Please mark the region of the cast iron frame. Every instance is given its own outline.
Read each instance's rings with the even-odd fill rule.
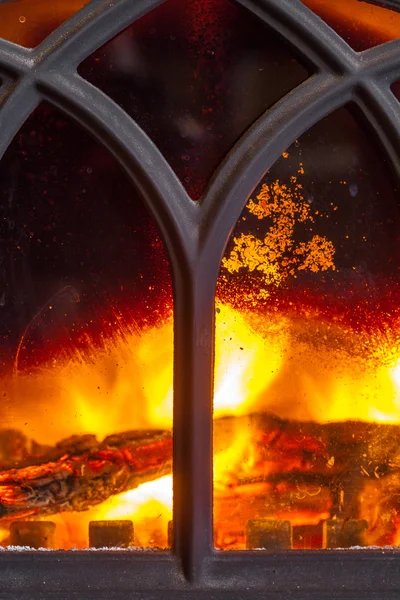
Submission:
[[[174,349],[174,552],[169,553],[103,552],[0,552],[0,594],[2,599],[114,598],[118,599],[171,598],[306,598],[310,600],[371,598],[397,600],[400,594],[400,553],[393,549],[368,549],[360,551],[223,552],[213,551],[212,528],[212,400],[214,329],[214,295],[221,259],[228,239],[251,192],[272,164],[301,134],[331,112],[350,102],[357,104],[383,148],[394,173],[400,181],[400,106],[389,87],[400,75],[400,39],[358,54],[298,0],[236,0],[287,39],[312,66],[315,73],[271,108],[250,127],[222,162],[199,202],[191,200],[161,153],[133,120],[107,96],[79,76],[76,68],[85,58],[135,20],[164,0],[93,0],[34,49],[25,49],[0,38],[0,73],[5,78],[0,93],[0,157],[28,117],[42,100],[50,102],[82,125],[117,158],[153,214],[170,255],[175,307]]]

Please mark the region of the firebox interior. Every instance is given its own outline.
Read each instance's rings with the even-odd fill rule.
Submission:
[[[3,397],[0,439],[0,541],[3,546],[58,548],[174,548],[174,553],[155,559],[179,563],[179,578],[192,582],[204,581],[204,568],[215,583],[227,564],[231,586],[256,581],[244,571],[267,567],[269,556],[233,552],[241,576],[233,577],[229,553],[212,551],[211,402],[215,279],[222,258],[215,305],[214,466],[214,547],[219,549],[309,550],[398,544],[398,265],[398,192],[390,171],[396,172],[397,105],[388,87],[398,76],[395,44],[379,52],[358,55],[299,2],[238,0],[246,9],[222,0],[143,2],[94,3],[32,53],[6,43],[5,38],[32,48],[80,7],[70,2],[53,20],[40,4],[21,0],[0,5],[0,70],[12,75],[0,98],[5,133],[2,149],[12,137],[11,117],[20,123],[43,98],[64,109],[72,120],[48,104],[40,104],[16,136],[1,163],[0,293]],[[359,51],[397,37],[398,15],[357,3],[362,19],[337,27],[339,0],[324,19]],[[175,524],[172,528],[172,424],[174,429]],[[251,196],[222,257],[222,248],[253,185]],[[73,124],[77,120],[112,152],[108,153]],[[370,130],[351,107],[336,110],[351,99],[363,113]],[[272,586],[285,579],[273,569],[268,574]],[[347,30],[357,27],[358,46]],[[91,55],[118,31],[124,32]],[[114,563],[122,570],[126,556]]]
[[[332,113],[298,139],[275,164],[254,191],[228,243],[219,278],[216,323],[216,372],[214,417],[214,508],[215,546],[221,549],[310,549],[361,546],[386,546],[399,544],[399,509],[396,498],[400,399],[398,250],[400,218],[398,193],[389,169],[359,115],[351,105]]]
[[[50,105],[41,104],[29,118],[9,148],[0,166],[2,219],[1,264],[1,371],[0,492],[2,545],[44,545],[51,548],[87,548],[90,522],[124,520],[136,523],[129,545],[168,547],[168,524],[172,517],[172,313],[172,293],[167,256],[152,218],[115,160],[86,133]],[[49,520],[57,529],[46,543],[38,527],[47,528]],[[107,539],[104,526],[99,539]],[[110,545],[118,546],[118,535]]]

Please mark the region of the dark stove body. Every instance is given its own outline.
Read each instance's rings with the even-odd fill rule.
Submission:
[[[117,598],[122,599],[194,598],[349,599],[369,598],[397,600],[400,596],[400,552],[393,549],[368,549],[347,551],[235,552],[213,552],[212,529],[212,395],[215,286],[226,242],[255,184],[293,141],[327,114],[351,101],[359,107],[382,144],[395,175],[400,178],[400,106],[389,87],[400,75],[400,39],[358,54],[297,0],[236,0],[288,40],[316,68],[316,73],[275,105],[250,128],[223,161],[199,203],[190,199],[164,158],[142,130],[109,98],[82,79],[76,72],[78,64],[127,25],[160,4],[160,0],[94,0],[33,50],[26,50],[0,39],[0,69],[4,77],[0,115],[0,152],[2,156],[23,123],[43,99],[51,103],[80,123],[113,153],[128,174],[157,221],[171,259],[175,304],[174,487],[174,553],[121,551],[31,552],[0,552],[0,598],[5,599]]]

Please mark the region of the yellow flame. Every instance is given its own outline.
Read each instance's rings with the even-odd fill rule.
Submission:
[[[290,319],[286,317],[240,312],[222,305],[216,321],[216,373],[215,416],[229,413],[244,414],[253,411],[271,411],[283,418],[295,418],[301,420],[314,420],[319,422],[352,420],[400,422],[400,357],[394,358],[392,348],[386,348],[384,338],[373,341],[379,349],[379,357],[366,355],[359,347],[362,341],[370,341],[367,334],[357,332],[352,334],[340,325],[329,325],[309,319]]]
[[[173,342],[172,319],[165,324],[139,332],[132,328],[117,332],[100,347],[91,343],[85,351],[76,351],[69,357],[60,357],[38,369],[20,372],[17,378],[6,377],[1,381],[3,395],[8,400],[1,409],[2,426],[20,428],[30,437],[41,443],[54,444],[61,439],[75,434],[94,433],[100,438],[113,433],[139,428],[170,428],[172,424],[172,370]]]
[[[262,334],[264,327],[257,330],[252,324],[250,317],[226,304],[218,303],[216,321],[215,376],[214,417],[230,414],[246,414],[254,401],[258,398],[259,394],[269,386],[278,373],[282,362],[282,353],[284,337],[283,331],[274,339],[274,343],[270,343]]]
[[[372,420],[380,422],[391,423],[396,423],[400,422],[400,358],[393,368],[385,369],[380,369],[380,376],[379,380],[381,387],[381,400],[378,407],[371,407],[369,414]]]
[[[368,359],[363,352],[349,350],[357,345],[364,334],[350,334],[340,325],[327,325],[317,321],[241,311],[219,302],[216,321],[215,416],[244,415],[254,411],[270,411],[282,417],[323,422],[352,419],[400,423],[400,357],[393,354],[393,347],[385,355],[385,343],[381,342],[379,360]],[[100,347],[91,344],[86,352],[81,351],[62,357],[37,370],[20,372],[17,378],[3,378],[2,384],[7,400],[1,408],[2,425],[21,429],[39,442],[53,444],[63,437],[78,433],[95,433],[99,438],[112,433],[134,428],[171,427],[172,420],[172,318],[159,326],[139,332],[130,328],[115,334]],[[64,513],[57,516],[59,547],[85,547],[87,543],[87,527],[90,520],[130,518],[135,522],[135,543],[144,546],[167,546],[167,524],[172,514],[172,477],[165,477],[115,496],[84,513]],[[252,431],[248,428],[237,429],[229,447],[217,447],[214,461],[216,493],[233,482],[239,465],[251,475],[252,463]]]

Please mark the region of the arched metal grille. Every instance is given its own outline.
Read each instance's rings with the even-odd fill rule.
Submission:
[[[213,379],[214,297],[220,262],[229,237],[252,190],[283,151],[303,133],[334,110],[352,101],[358,106],[383,147],[395,174],[400,178],[400,106],[389,87],[400,75],[400,39],[358,54],[298,0],[235,0],[286,38],[314,67],[315,73],[261,116],[228,154],[210,182],[200,202],[193,202],[159,150],[137,124],[113,101],[78,75],[77,66],[89,55],[131,23],[160,4],[161,0],[94,0],[50,35],[37,49],[29,50],[0,39],[0,73],[5,77],[0,98],[0,157],[25,121],[42,100],[52,103],[87,129],[118,159],[155,217],[169,252],[173,277],[175,310],[174,407],[174,554],[95,553],[3,553],[0,560],[2,598],[16,598],[125,598],[204,597],[261,598],[268,592],[270,598],[366,598],[397,598],[400,588],[399,557],[395,550],[352,552],[296,552],[267,555],[245,552],[215,553],[212,549],[212,408]]]

